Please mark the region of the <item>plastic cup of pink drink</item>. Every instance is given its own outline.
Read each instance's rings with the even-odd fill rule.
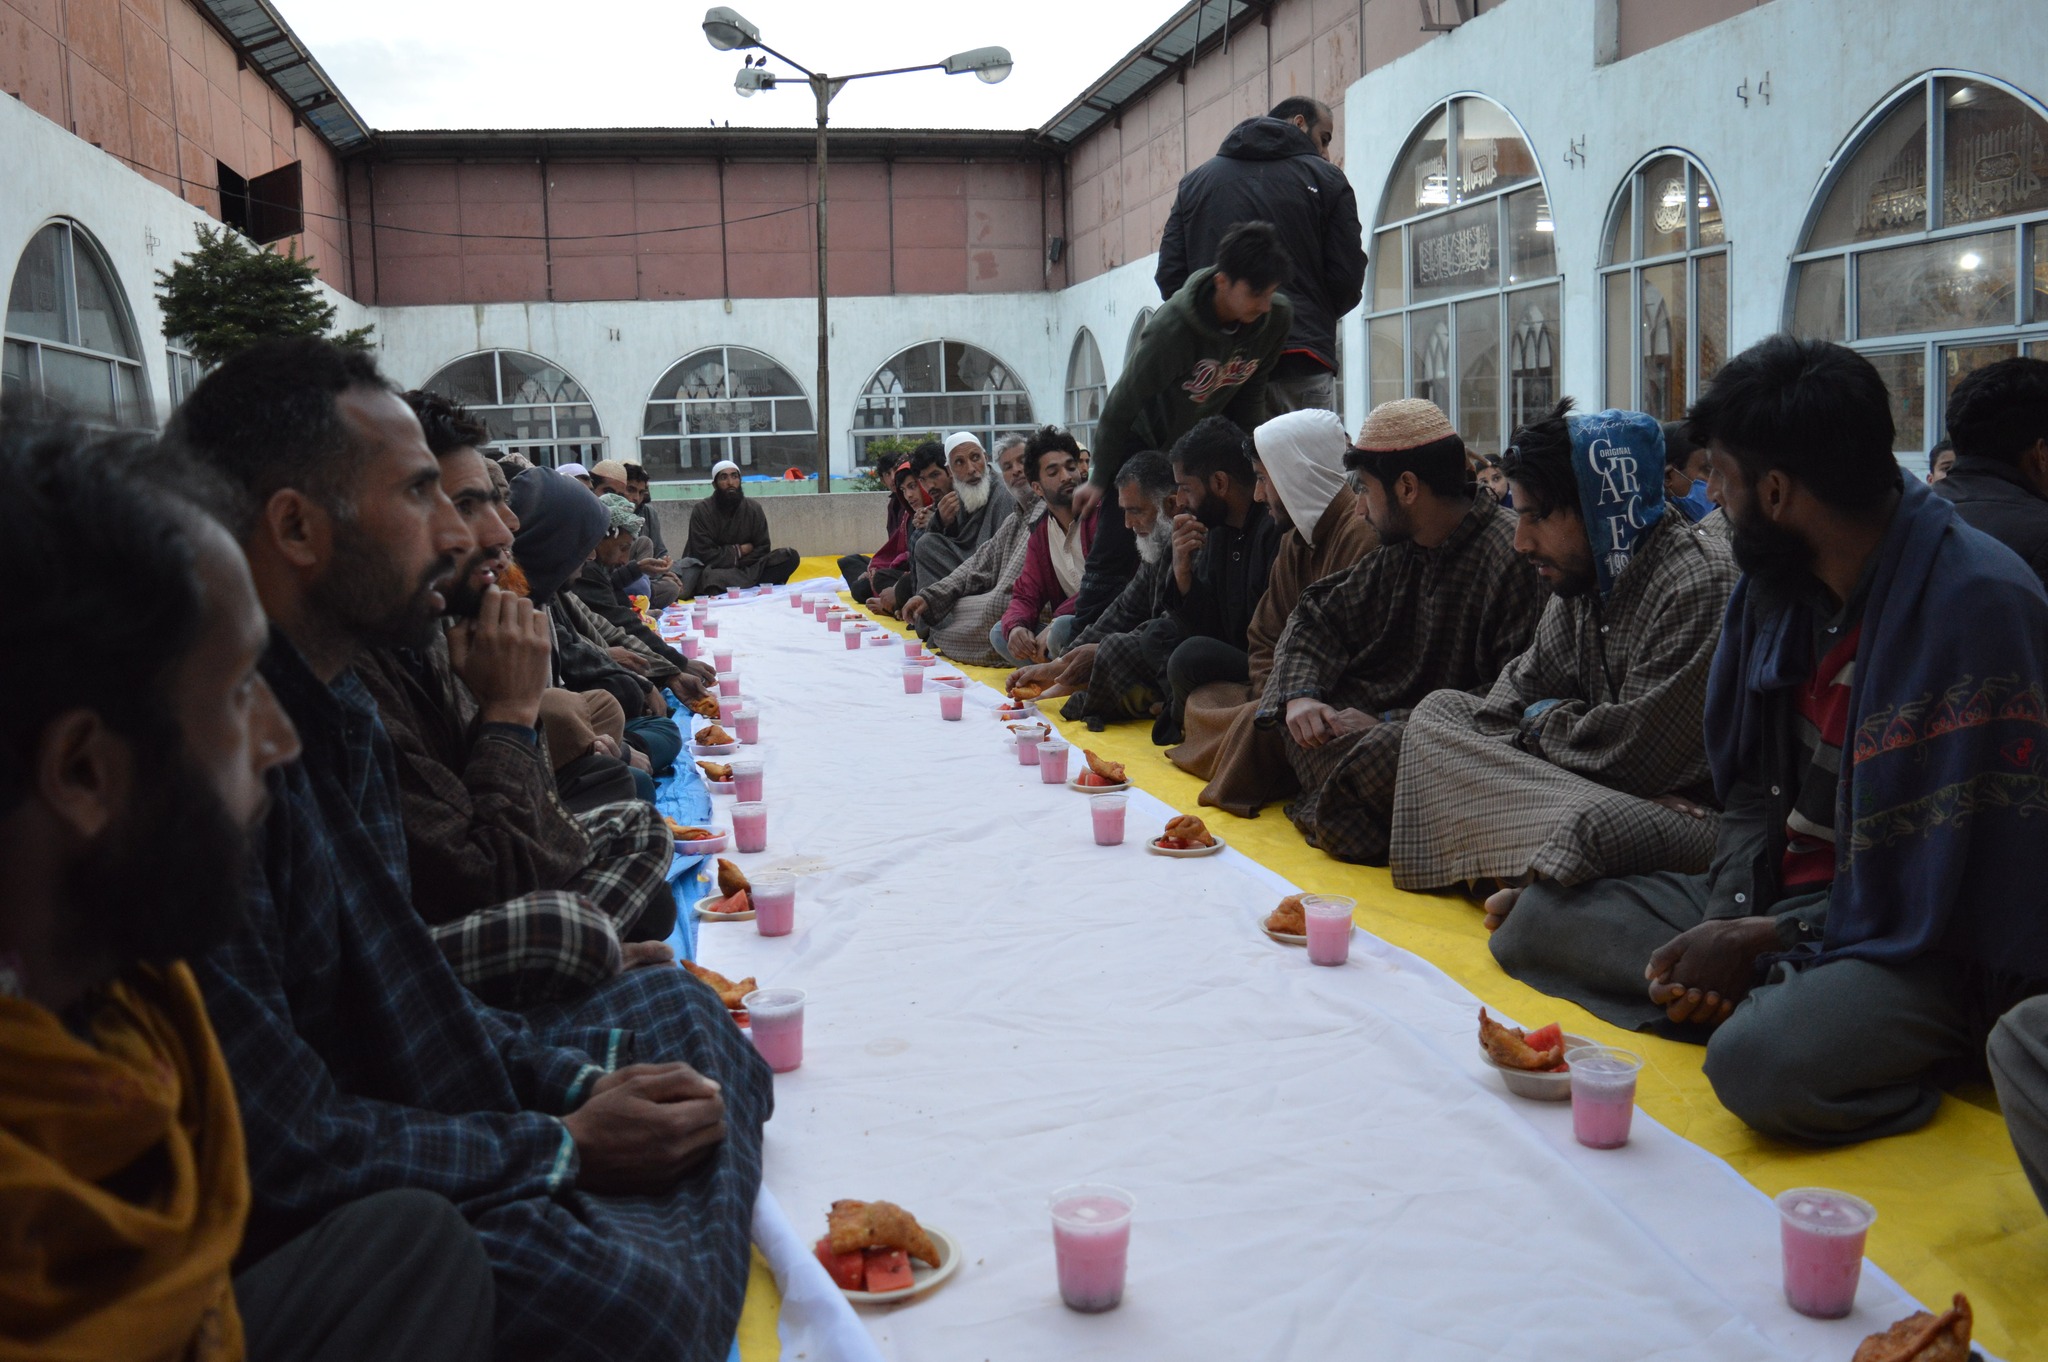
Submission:
[[[701,646],[698,636],[687,634],[680,637],[675,645],[686,659],[694,660],[698,656]]]
[[[907,658],[914,658],[921,657],[924,652],[924,645],[922,641],[912,636],[906,636],[903,641],[904,653]]]
[[[1337,966],[1347,963],[1356,901],[1349,897],[1310,895],[1302,899],[1309,961],[1314,965]]]
[[[759,804],[763,801],[764,785],[764,762],[757,758],[735,759],[731,764],[735,798],[743,804]]]
[[[848,650],[858,650],[862,645],[863,639],[861,626],[856,625],[841,630],[845,646]]]
[[[1130,1230],[1136,1200],[1130,1193],[1110,1185],[1082,1183],[1062,1188],[1051,1195],[1050,1204],[1059,1288],[1062,1300],[1072,1310],[1091,1313],[1111,1310],[1120,1304],[1125,1284]]]
[[[964,701],[964,691],[958,688],[942,686],[938,695],[942,720],[955,721],[962,719]]]
[[[1574,1135],[1581,1144],[1594,1149],[1616,1149],[1627,1143],[1631,1127],[1637,1078],[1644,1061],[1638,1054],[1622,1049],[1603,1046],[1582,1046],[1571,1049],[1565,1057],[1569,1068]]]
[[[1783,1288],[1788,1303],[1801,1314],[1820,1319],[1839,1319],[1851,1313],[1860,1276],[1867,1232],[1877,1215],[1873,1206],[1859,1197],[1825,1188],[1806,1187],[1787,1190],[1774,1198],[1781,1215],[1781,1243],[1783,1255]]]
[[[1059,785],[1066,781],[1069,746],[1064,740],[1054,738],[1041,741],[1037,745],[1041,783]]]
[[[1095,845],[1102,846],[1120,845],[1124,839],[1126,796],[1120,794],[1095,795],[1089,800]]]
[[[705,638],[718,638],[719,625],[707,617],[699,621],[699,627]]]
[[[737,696],[740,691],[740,679],[737,674],[731,670],[731,658],[728,654],[717,655],[722,660],[717,664],[716,683],[720,694],[726,696]]]
[[[736,736],[742,745],[756,745],[759,741],[759,712],[753,705],[743,705],[735,714]]]
[[[749,1033],[758,1051],[774,1072],[783,1073],[800,1068],[803,1057],[803,1031],[805,991],[793,988],[758,989],[742,997],[742,1004],[749,1015]]]
[[[1048,737],[1048,731],[1043,725],[1020,725],[1013,731],[1019,765],[1035,766],[1039,764],[1037,745]]]
[[[728,647],[714,649],[712,655],[712,661],[715,671],[721,674],[734,672],[733,658],[734,654],[732,649]]]
[[[761,936],[782,936],[793,931],[796,878],[793,873],[784,871],[757,871],[751,877],[750,898],[756,913],[756,927]]]
[[[900,673],[904,691],[908,694],[919,694],[923,692],[924,669],[917,665],[907,665],[902,668]]]
[[[827,617],[827,627],[830,632],[843,632],[844,617],[839,611],[835,610]]]
[[[803,598],[799,595],[792,593],[788,598],[790,604],[793,608],[799,606],[802,602]]]
[[[742,853],[762,852],[766,849],[768,808],[763,802],[742,800],[733,806],[731,811],[735,848]]]
[[[744,698],[736,692],[732,694],[720,694],[718,698],[719,702],[719,721],[723,724],[737,724],[739,712],[746,707]]]

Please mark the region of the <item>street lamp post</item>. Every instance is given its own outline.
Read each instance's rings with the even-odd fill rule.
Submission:
[[[847,81],[929,70],[941,70],[949,74],[972,73],[989,85],[1006,79],[1014,65],[1007,49],[988,47],[958,53],[939,62],[836,76],[815,72],[763,43],[758,29],[732,9],[721,6],[708,10],[701,26],[711,46],[721,51],[757,49],[799,71],[814,93],[816,104],[817,201],[816,206],[817,268],[817,342],[816,423],[819,434],[819,492],[830,491],[829,308],[827,278],[827,133],[829,104]],[[744,97],[778,88],[778,78],[766,70],[766,56],[757,63],[751,57],[735,77],[735,90]]]

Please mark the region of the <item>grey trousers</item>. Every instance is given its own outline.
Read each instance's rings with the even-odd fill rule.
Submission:
[[[1269,411],[1275,415],[1289,411],[1316,408],[1335,411],[1335,376],[1333,372],[1323,371],[1268,382],[1266,391]]]
[[[1994,1027],[1987,1046],[1987,1058],[2014,1145],[2043,1209],[2048,1211],[2048,995],[2031,998],[2008,1011]]]

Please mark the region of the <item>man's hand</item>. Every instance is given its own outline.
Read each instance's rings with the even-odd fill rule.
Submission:
[[[659,688],[650,687],[646,693],[646,712],[648,716],[659,718],[668,716],[668,706]]]
[[[1347,734],[1366,731],[1377,726],[1380,721],[1374,716],[1355,709],[1336,710],[1321,701],[1306,697],[1299,697],[1288,702],[1285,714],[1286,726],[1296,743],[1305,748],[1316,748]]]
[[[591,751],[596,754],[616,759],[622,759],[622,746],[619,741],[604,733],[594,734]]]
[[[1714,811],[1702,805],[1674,794],[1667,794],[1653,798],[1649,801],[1696,819],[1708,818]]]
[[[1077,517],[1087,517],[1103,500],[1103,490],[1091,482],[1083,482],[1073,493],[1072,508]]]
[[[691,701],[703,698],[709,694],[704,684],[695,674],[685,671],[667,679],[663,684],[675,697],[686,706]]]
[[[893,616],[897,613],[898,605],[894,584],[881,591],[871,602],[872,606],[879,611]]]
[[[1066,695],[1086,688],[1092,676],[1092,663],[1099,645],[1091,643],[1072,647],[1051,665],[1060,668],[1056,679],[1041,698]]]
[[[1027,626],[1019,625],[1013,627],[1006,641],[1008,650],[1012,656],[1028,663],[1044,662],[1046,658],[1036,633]]]
[[[643,941],[622,943],[622,971],[652,966],[672,965],[675,959],[673,950],[665,942]]]
[[[639,560],[637,565],[639,570],[650,577],[657,577],[667,572],[672,564],[668,557],[652,557]]]
[[[651,760],[644,752],[628,744],[625,749],[625,755],[628,765],[638,771],[651,775]]]
[[[903,606],[901,612],[901,620],[907,624],[914,624],[917,620],[929,607],[926,599],[923,595],[919,594],[911,597]]]
[[[1172,568],[1177,586],[1184,595],[1192,590],[1194,561],[1206,539],[1207,528],[1192,514],[1183,514],[1175,517],[1171,539]]]
[[[944,523],[950,526],[959,519],[961,508],[961,501],[957,491],[948,491],[939,501],[937,505],[938,513]]]
[[[599,1078],[582,1107],[562,1119],[580,1155],[577,1187],[590,1192],[628,1194],[660,1191],[670,1186],[725,1138],[725,1111],[720,1086],[683,1063],[631,1065]]]
[[[930,503],[918,507],[912,512],[913,525],[921,531],[927,528],[933,512],[933,507]]]
[[[1006,694],[1022,684],[1033,683],[1050,688],[1066,670],[1066,662],[1061,660],[1022,666],[1012,671],[1005,680],[1004,687]],[[1041,693],[1040,699],[1048,697]]]
[[[451,667],[477,698],[483,721],[508,723],[530,728],[538,723],[541,694],[549,686],[552,640],[548,617],[525,599],[493,586],[485,588],[477,619],[460,623],[448,636]]]
[[[638,675],[646,674],[651,664],[647,659],[632,650],[622,646],[615,646],[607,649],[608,656],[621,666]]]
[[[1736,1005],[1754,987],[1756,960],[1779,945],[1775,920],[1769,916],[1708,920],[1686,931],[1654,952],[1645,970],[1650,1000],[1664,1008],[1671,1022],[1716,1025],[1730,1017]]]
[[[749,543],[743,543],[738,545],[735,551],[737,558],[743,560],[749,556],[754,551],[754,546]]]

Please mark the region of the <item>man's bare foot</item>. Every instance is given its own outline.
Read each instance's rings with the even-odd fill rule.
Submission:
[[[622,971],[649,966],[673,965],[675,959],[673,951],[665,942],[628,942],[622,945]]]
[[[1523,890],[1523,886],[1508,886],[1498,890],[1486,898],[1483,905],[1485,910],[1484,925],[1489,932],[1497,930],[1511,913]]]

